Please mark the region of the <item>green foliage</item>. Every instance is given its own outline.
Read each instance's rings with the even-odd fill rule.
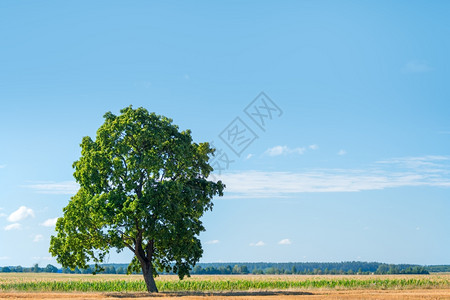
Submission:
[[[48,264],[43,270],[43,272],[52,273],[56,273],[58,272],[58,268],[50,264]]]
[[[94,272],[102,270],[99,263],[103,262],[106,256],[113,247],[120,251],[126,248],[130,249],[135,255],[128,268],[128,272],[138,272],[143,270],[144,278],[148,272],[156,276],[158,270],[177,273],[181,280],[202,256],[202,248],[198,235],[204,228],[200,219],[205,211],[212,209],[212,198],[216,195],[222,196],[224,187],[221,181],[216,182],[207,180],[212,168],[208,163],[209,157],[215,151],[206,143],[193,143],[190,130],[180,132],[170,119],[149,112],[143,108],[134,109],[127,107],[117,116],[109,112],[104,115],[105,123],[98,129],[96,139],[84,137],[81,144],[81,158],[72,165],[75,169],[74,176],[81,188],[64,209],[64,216],[58,219],[56,226],[57,235],[51,238],[50,252],[63,267],[87,269],[89,261],[95,263]]]

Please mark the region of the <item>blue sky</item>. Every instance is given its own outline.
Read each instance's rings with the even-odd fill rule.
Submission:
[[[233,163],[213,175],[227,183],[225,197],[215,199],[215,209],[204,216],[206,231],[201,236],[204,247],[203,262],[232,261],[378,261],[392,263],[449,264],[450,232],[450,120],[449,81],[450,75],[450,3],[445,1],[307,1],[147,2],[41,2],[1,1],[0,6],[0,265],[24,265],[55,263],[47,251],[55,222],[77,188],[72,175],[72,163],[80,157],[79,145],[83,136],[94,136],[107,110],[117,114],[121,108],[132,105],[170,117],[183,129],[191,129],[196,142],[212,142]],[[235,125],[248,131],[251,143],[239,146],[238,154],[228,135]],[[255,106],[266,115],[262,128],[251,118]],[[110,262],[128,262],[131,256],[127,252],[110,255]],[[263,107],[259,92],[264,92],[271,115]]]

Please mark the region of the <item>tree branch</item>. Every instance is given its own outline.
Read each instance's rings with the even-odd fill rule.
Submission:
[[[138,185],[135,190],[136,194],[139,200],[140,199],[142,198],[142,189],[144,177],[144,175],[142,171],[140,172],[140,176],[139,180]]]
[[[125,239],[131,240],[134,244],[136,244],[136,240],[132,237],[126,234],[122,231],[118,229],[117,230],[122,236],[122,238],[125,242]]]
[[[146,247],[146,256],[149,261],[153,260],[152,259],[153,254],[154,250],[154,241],[153,239],[149,241]]]
[[[130,249],[134,254],[136,251],[132,246],[127,243],[128,242],[123,241],[126,247]]]
[[[141,262],[142,263],[148,263],[147,257],[144,250],[142,246],[142,230],[139,230],[138,233],[136,240],[135,251],[136,256]]]

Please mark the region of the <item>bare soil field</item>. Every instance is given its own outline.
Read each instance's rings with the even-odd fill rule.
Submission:
[[[50,299],[54,300],[59,299],[122,299],[150,299],[161,300],[165,299],[178,300],[208,300],[212,299],[233,300],[255,300],[259,299],[268,300],[282,299],[286,300],[295,299],[349,299],[353,300],[360,299],[385,299],[389,300],[398,299],[450,299],[450,289],[439,289],[437,290],[351,290],[341,291],[319,290],[304,292],[261,292],[221,293],[205,294],[201,295],[193,293],[161,293],[157,295],[150,295],[146,293],[46,293],[14,292],[0,293],[0,299]]]

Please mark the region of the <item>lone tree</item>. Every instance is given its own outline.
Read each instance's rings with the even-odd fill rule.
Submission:
[[[212,168],[208,163],[209,157],[214,151],[208,143],[193,143],[190,130],[180,132],[177,126],[172,124],[172,120],[149,112],[143,108],[133,109],[131,106],[121,110],[121,115],[117,116],[109,112],[104,115],[105,123],[98,129],[95,141],[88,137],[84,137],[81,144],[81,158],[73,164],[75,170],[74,177],[81,187],[77,193],[63,210],[65,215],[57,220],[56,235],[51,237],[50,252],[63,267],[76,268],[87,268],[89,263],[95,263],[94,273],[101,270],[100,264],[113,247],[119,252],[126,248],[133,252],[134,256],[128,268],[128,273],[142,271],[149,292],[158,292],[154,279],[159,271],[176,272],[181,279],[190,275],[189,271],[201,257],[203,251],[198,235],[204,228],[199,218],[213,206],[212,199],[215,195],[223,196],[224,184],[220,181],[216,182],[207,180]]]

